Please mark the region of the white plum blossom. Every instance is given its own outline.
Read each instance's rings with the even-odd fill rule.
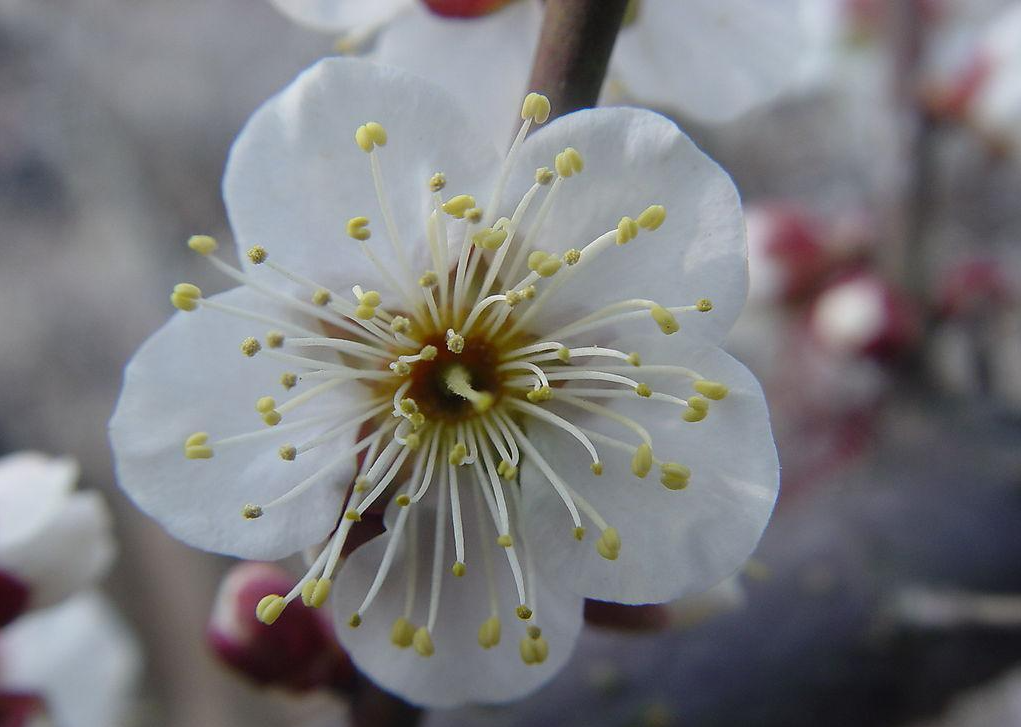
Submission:
[[[23,616],[0,632],[0,715],[8,705],[17,710],[19,702],[30,708],[16,717],[12,724],[45,727],[116,727],[127,724],[142,664],[140,651],[133,635],[121,621],[112,605],[96,592],[86,591],[71,597],[59,605]],[[18,722],[18,716],[30,721]]]
[[[674,110],[703,123],[725,123],[793,88],[799,82],[807,43],[800,0],[631,0],[611,61],[604,101],[638,100],[647,105]],[[348,31],[340,47],[353,48],[382,29],[372,58],[409,70],[442,83],[462,99],[473,114],[485,115],[487,123],[499,132],[517,100],[514,89],[525,88],[542,22],[543,4],[540,0],[514,0],[508,3],[474,2],[447,3],[431,0],[271,0],[275,6],[307,26],[329,32]],[[478,6],[470,19],[449,16],[443,5]]]
[[[332,591],[341,642],[356,665],[383,686],[418,704],[437,706],[513,700],[545,682],[566,662],[581,626],[583,597],[627,603],[661,602],[706,590],[737,569],[755,547],[778,494],[778,465],[763,395],[752,374],[718,347],[748,293],[744,225],[737,193],[729,177],[667,119],[653,112],[627,108],[584,110],[559,119],[529,135],[551,112],[547,98],[529,93],[521,109],[522,125],[507,155],[500,155],[444,90],[401,71],[350,59],[327,59],[310,68],[253,115],[231,150],[224,179],[225,201],[243,265],[239,269],[220,259],[214,239],[196,235],[188,245],[240,286],[212,297],[185,282],[170,298],[180,312],[146,342],[130,363],[110,430],[120,483],[137,504],[182,540],[200,548],[246,558],[277,559],[319,544],[312,566],[287,594],[269,594],[257,605],[259,619],[270,624],[295,600],[320,607]],[[364,517],[385,507],[386,532],[355,549],[338,568],[348,537]]]
[[[5,593],[16,589],[23,594],[23,608],[46,607],[93,583],[105,574],[113,560],[115,547],[111,532],[111,518],[105,503],[99,493],[75,491],[79,465],[71,458],[52,458],[35,452],[22,452],[0,457],[0,622],[4,612],[12,616],[22,609],[5,604]]]

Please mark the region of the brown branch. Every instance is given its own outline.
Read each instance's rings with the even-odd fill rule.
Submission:
[[[550,99],[553,118],[576,110],[595,106],[605,77],[610,56],[629,0],[547,0],[544,21],[533,65],[529,89],[541,93]]]

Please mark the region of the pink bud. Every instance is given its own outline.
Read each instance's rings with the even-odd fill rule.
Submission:
[[[10,623],[27,608],[30,594],[28,586],[11,574],[0,569],[0,627]],[[0,725],[5,725],[4,721],[0,720]]]
[[[208,642],[221,660],[260,684],[301,691],[322,687],[347,690],[353,682],[354,668],[337,641],[327,614],[323,610],[306,607],[299,598],[292,602],[272,625],[266,625],[257,620],[255,613],[257,604],[266,594],[285,594],[294,586],[294,578],[281,568],[267,563],[246,562],[233,567],[224,579],[217,594],[207,631]]]
[[[497,11],[511,0],[422,0],[429,10],[440,16],[454,18],[475,18]]]
[[[793,303],[809,295],[821,285],[829,263],[821,238],[820,226],[817,220],[796,205],[778,203],[748,208],[746,212],[752,297],[763,302]]]
[[[856,272],[828,286],[815,300],[810,316],[811,333],[826,351],[846,356],[890,359],[902,354],[915,343],[919,335],[919,321],[914,307],[905,295],[888,284],[876,275],[869,272]]]
[[[1015,292],[1000,263],[990,259],[968,259],[955,265],[944,274],[938,284],[937,291],[937,307],[941,316],[952,318],[971,317],[1013,303],[1015,299]]]
[[[46,716],[45,704],[41,697],[34,694],[18,692],[8,692],[0,691],[0,727],[25,727],[36,722],[34,718]]]

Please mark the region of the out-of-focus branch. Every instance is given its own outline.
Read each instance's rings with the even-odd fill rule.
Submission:
[[[611,53],[629,0],[547,0],[543,25],[530,80],[530,90],[542,93],[550,99],[554,117],[596,105]]]

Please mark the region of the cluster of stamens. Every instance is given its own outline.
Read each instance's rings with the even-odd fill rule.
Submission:
[[[392,255],[370,248],[370,219],[362,215],[348,220],[345,231],[377,269],[394,299],[354,285],[350,297],[276,263],[265,248],[256,245],[247,252],[251,264],[267,267],[307,292],[301,300],[215,258],[216,242],[208,236],[193,236],[188,245],[238,282],[318,323],[308,328],[204,297],[194,284],[176,285],[170,301],[183,312],[205,307],[271,327],[262,341],[252,336],[239,344],[244,357],[265,356],[291,369],[279,379],[284,391],[300,391],[281,403],[269,394],[256,399],[254,410],[266,427],[214,441],[203,431],[185,436],[183,453],[190,459],[209,459],[220,449],[271,440],[285,463],[369,430],[273,502],[242,505],[244,518],[272,517],[275,508],[328,481],[340,466],[361,459],[343,515],[317,559],[288,595],[266,595],[257,608],[258,619],[270,625],[297,596],[311,608],[325,603],[350,528],[372,507],[391,498],[400,506],[374,582],[348,624],[361,625],[401,550],[408,563],[408,592],[404,614],[391,625],[391,643],[431,656],[444,576],[446,535],[452,531],[454,552],[451,575],[461,578],[469,566],[461,500],[470,494],[482,532],[494,532],[492,541],[477,544],[489,584],[490,613],[478,629],[478,644],[487,650],[500,642],[501,626],[490,548],[503,552],[516,587],[515,614],[526,624],[519,651],[524,664],[544,663],[549,648],[538,625],[532,553],[523,537],[521,493],[517,478],[525,460],[546,479],[565,506],[565,537],[584,540],[587,524],[596,527],[595,550],[609,562],[619,558],[622,536],[537,449],[526,433],[532,420],[557,427],[579,443],[595,476],[604,472],[600,449],[630,460],[631,473],[642,480],[657,466],[664,488],[684,490],[692,475],[686,465],[656,459],[651,434],[635,421],[598,401],[630,397],[656,405],[676,406],[683,421],[699,422],[709,414],[710,402],[726,397],[727,387],[679,365],[644,365],[639,353],[576,343],[579,336],[600,328],[648,316],[666,336],[680,330],[677,314],[712,310],[708,299],[672,308],[648,299],[621,300],[548,333],[534,330],[535,316],[577,271],[663,225],[667,210],[654,204],[583,245],[558,255],[533,246],[564,183],[584,170],[582,154],[568,147],[535,174],[535,181],[508,217],[496,217],[509,173],[530,126],[548,119],[549,101],[530,93],[522,107],[523,124],[507,155],[488,206],[482,209],[470,193],[444,197],[447,179],[441,171],[425,181],[434,208],[424,227],[432,268],[414,271],[385,194],[379,151],[387,142],[386,130],[374,121],[357,128],[354,141],[367,155]],[[415,564],[422,562],[415,534],[427,495],[436,521],[428,605],[425,621],[415,626]],[[301,418],[300,407],[346,382],[362,382],[368,395],[359,410]],[[606,419],[625,431],[630,441],[583,428],[543,404],[550,403]],[[694,392],[684,398],[655,390],[637,377],[645,372],[679,379]],[[545,195],[523,235],[522,221],[544,189]],[[455,232],[461,236],[459,252],[451,245]],[[311,356],[326,349],[336,357]]]

